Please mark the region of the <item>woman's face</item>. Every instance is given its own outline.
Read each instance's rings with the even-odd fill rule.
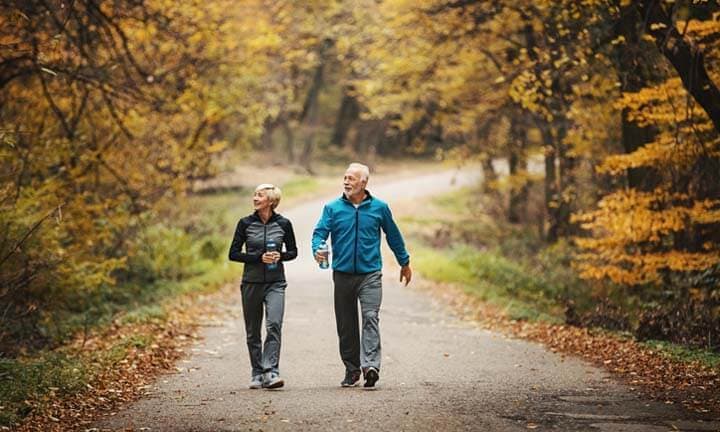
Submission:
[[[267,190],[259,190],[254,193],[253,198],[253,205],[254,209],[258,211],[267,209],[271,207],[271,202],[267,195]]]

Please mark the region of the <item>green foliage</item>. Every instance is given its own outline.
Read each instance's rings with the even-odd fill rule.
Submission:
[[[129,282],[113,286],[104,286],[92,295],[78,298],[79,304],[50,311],[37,326],[52,346],[60,344],[79,332],[86,331],[108,324],[117,318],[116,323],[120,325],[161,322],[167,318],[166,302],[186,293],[211,292],[237,277],[238,268],[228,265],[224,255],[213,261],[196,256],[199,262],[194,265],[195,277],[184,276],[180,281],[167,279],[141,283]],[[29,407],[25,404],[25,400],[43,401],[49,393],[72,394],[82,389],[84,385],[92,380],[96,371],[114,364],[123,359],[129,349],[145,347],[151,343],[153,335],[145,334],[135,334],[108,348],[80,354],[61,348],[56,351],[33,351],[28,357],[0,358],[0,405],[5,407],[0,415],[0,425],[9,425],[27,415]],[[195,249],[199,254],[208,241],[198,240]],[[170,235],[173,242],[175,234]]]
[[[674,359],[681,361],[696,361],[706,366],[714,369],[720,367],[720,354],[707,350],[693,349],[664,341],[651,340],[643,342],[646,346],[654,350],[661,352]]]
[[[3,408],[0,412],[0,426],[11,426],[30,413],[32,408],[28,401],[41,405],[51,403],[53,398],[74,394],[84,389],[91,383],[98,373],[109,367],[112,367],[127,357],[129,351],[149,346],[154,340],[154,334],[134,334],[123,338],[102,349],[77,351],[70,348],[63,348],[53,351],[44,350],[34,353],[32,357],[11,359],[7,358],[0,358],[0,404]]]
[[[0,358],[0,404],[3,408],[0,412],[0,425],[9,425],[31,412],[31,407],[24,403],[29,398],[37,399],[49,393],[62,394],[70,394],[83,388],[92,372],[87,364],[76,357],[60,352],[42,352],[30,359],[14,359]]]
[[[421,245],[420,243],[414,242],[409,247],[413,252],[412,259],[413,267],[421,273],[425,277],[432,280],[445,283],[472,284],[475,280],[473,273],[467,266],[454,259],[454,254],[434,250]]]
[[[203,258],[203,250],[208,251],[217,258],[218,254],[214,252],[220,248],[213,243],[212,239],[206,239],[200,242],[180,228],[160,224],[150,227],[138,237],[136,245],[137,249],[128,262],[128,267],[132,271],[130,278],[134,280],[151,282],[155,280],[178,280],[197,274],[197,267]]]
[[[562,319],[558,298],[561,288],[542,273],[510,260],[495,252],[481,252],[465,245],[439,250],[413,243],[413,265],[426,278],[440,282],[458,284],[468,293],[502,308],[513,319],[537,319],[556,322]]]
[[[179,201],[167,214],[159,215],[128,242],[130,257],[124,267],[114,273],[117,284],[101,284],[93,289],[59,297],[60,301],[44,311],[31,330],[15,329],[15,338],[27,335],[43,338],[38,346],[52,347],[61,345],[71,337],[113,323],[124,325],[164,322],[168,315],[166,304],[179,296],[190,293],[209,293],[238,277],[242,267],[227,261],[227,251],[237,219],[251,211],[251,194],[249,190],[190,196],[186,201]],[[43,401],[51,394],[71,394],[80,390],[92,380],[96,371],[122,360],[130,349],[145,347],[152,342],[152,335],[139,333],[124,339],[109,348],[78,354],[61,347],[54,351],[29,346],[24,348],[27,355],[0,359],[0,407],[0,425],[9,425],[28,414],[29,407],[24,400]],[[284,198],[291,200],[318,190],[321,182],[313,177],[297,176],[282,185]],[[179,221],[172,224],[160,220]]]
[[[291,200],[301,195],[308,195],[320,188],[321,184],[317,177],[311,176],[296,176],[286,183],[282,185],[281,190],[282,188],[283,201],[287,200]]]

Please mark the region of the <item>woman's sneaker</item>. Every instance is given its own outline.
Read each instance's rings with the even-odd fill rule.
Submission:
[[[284,380],[277,373],[273,372],[266,372],[263,377],[262,387],[268,389],[274,389],[279,388],[284,386]]]
[[[360,375],[361,375],[360,371],[346,371],[345,377],[341,384],[342,387],[352,387],[356,385],[360,379]]]
[[[250,389],[258,389],[262,388],[263,384],[263,379],[262,375],[254,375],[256,376],[252,376],[249,386]]]
[[[373,367],[370,367],[366,369],[365,374],[365,380],[364,387],[367,388],[372,388],[376,385],[375,384],[379,379],[379,374],[377,369]]]

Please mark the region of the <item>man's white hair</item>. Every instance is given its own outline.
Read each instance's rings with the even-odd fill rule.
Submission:
[[[266,191],[266,195],[269,199],[271,204],[271,208],[274,210],[278,205],[281,199],[282,195],[281,189],[275,185],[266,183],[267,184],[261,184],[256,187],[255,192],[262,190]]]
[[[355,163],[351,163],[348,167],[347,170],[351,170],[359,172],[361,179],[366,181],[369,180],[370,171],[368,166],[367,166],[363,164],[354,162]]]

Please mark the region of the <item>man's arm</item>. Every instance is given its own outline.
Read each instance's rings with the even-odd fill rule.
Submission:
[[[400,282],[402,283],[404,278],[406,287],[409,284],[412,278],[412,270],[409,263],[410,257],[406,249],[402,235],[393,218],[389,206],[385,206],[383,209],[381,226],[386,235],[386,241],[393,252],[398,263],[401,267],[400,276]]]
[[[318,258],[317,251],[323,241],[326,241],[330,233],[330,229],[332,221],[331,211],[326,204],[323,209],[321,216],[316,225],[313,231],[311,246],[313,255],[318,263],[321,258]]]
[[[382,213],[382,217],[381,226],[386,235],[386,240],[390,248],[393,252],[397,261],[400,266],[404,266],[409,264],[410,257],[406,249],[404,241],[400,231],[392,216],[389,206],[384,206]]]

